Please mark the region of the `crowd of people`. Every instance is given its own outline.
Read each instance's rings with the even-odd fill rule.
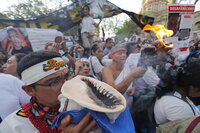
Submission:
[[[117,43],[111,38],[107,38],[105,42],[94,43],[91,27],[85,24],[98,26],[88,14],[89,9],[86,5],[84,8],[84,16],[82,33],[83,45],[75,44],[70,48],[63,46],[63,43],[51,42],[45,45],[44,50],[32,52],[28,54],[20,53],[16,53],[9,57],[7,56],[5,51],[1,48],[0,55],[0,92],[2,96],[0,98],[1,105],[0,112],[0,132],[5,133],[55,133],[59,132],[66,133],[86,133],[98,129],[98,126],[89,113],[84,116],[82,120],[76,124],[71,123],[72,117],[68,114],[61,122],[59,128],[54,129],[50,128],[52,123],[59,113],[60,102],[57,97],[61,94],[61,88],[64,82],[79,75],[91,77],[104,82],[111,86],[121,93],[125,98],[135,126],[135,132],[140,133],[152,133],[156,132],[156,126],[160,132],[165,125],[180,119],[186,119],[199,116],[200,112],[198,106],[200,103],[200,41],[195,41],[190,47],[190,53],[181,63],[177,62],[177,58],[172,55],[172,48],[160,47],[159,42],[157,41],[148,42],[148,45],[143,45],[140,40],[133,42]],[[143,104],[136,104],[142,101],[150,104],[149,96],[153,92],[154,102],[152,103],[153,111],[152,115],[154,123],[150,120],[148,110]],[[145,94],[147,97],[147,102],[142,99]]]

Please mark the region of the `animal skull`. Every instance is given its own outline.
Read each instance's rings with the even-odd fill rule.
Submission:
[[[93,78],[82,76],[77,76],[72,79],[65,82],[61,89],[61,94],[58,99],[62,102],[61,103],[60,112],[72,110],[79,110],[83,108],[87,108],[93,110],[93,111],[104,112],[108,117],[111,123],[115,122],[116,118],[118,117],[120,113],[124,111],[126,107],[126,101],[122,94],[120,93],[115,89],[109,85]],[[67,104],[67,109],[66,107]]]

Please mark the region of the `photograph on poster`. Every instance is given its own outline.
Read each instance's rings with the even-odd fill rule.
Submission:
[[[167,29],[172,30],[173,30],[174,33],[173,36],[178,36],[178,33],[180,32],[178,32],[180,24],[181,18],[180,13],[169,13],[168,18],[168,20]]]
[[[190,35],[190,33],[191,29],[187,28],[188,29],[181,29],[177,32],[179,32],[178,36],[178,40],[181,41],[189,39]]]
[[[27,53],[32,52],[32,48],[30,43],[26,36],[23,35],[26,34],[19,30],[21,29],[11,27],[7,29],[7,35],[3,39],[1,43],[2,47],[3,48],[5,52],[7,52],[8,55],[12,55],[18,53]]]

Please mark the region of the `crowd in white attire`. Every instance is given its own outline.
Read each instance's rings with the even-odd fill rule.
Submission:
[[[192,116],[199,116],[200,112],[196,108],[192,101],[187,97],[183,101],[182,97],[183,97],[180,93],[175,91],[173,94],[174,97],[169,96],[165,95],[160,98],[156,100],[154,108],[155,120],[158,125],[167,123],[167,122],[183,118],[188,118]],[[13,112],[20,109],[24,104],[30,101],[30,98],[22,89],[23,82],[19,79],[13,76],[6,74],[0,73],[0,85],[1,91],[0,103],[1,101],[0,116],[3,121],[7,116]],[[139,97],[141,93],[144,88],[155,87],[160,83],[161,79],[157,74],[157,70],[150,65],[145,68],[146,70],[142,77],[133,80],[128,87],[125,93],[123,94],[126,100],[128,108],[132,109],[133,102]],[[103,56],[103,49],[97,45],[93,45],[91,49],[91,54],[87,61],[90,67],[89,75],[94,75],[97,79],[102,80],[102,72],[105,66],[112,63],[112,59],[109,58],[109,54]],[[122,70],[114,81],[115,85],[120,84],[127,76],[133,69],[137,68],[141,58],[141,52],[136,53],[131,53],[128,57],[125,62]],[[81,23],[94,24],[93,20],[89,17],[84,17]],[[84,24],[82,28],[82,34],[85,34],[87,30],[91,28]],[[129,95],[128,93],[134,86],[136,89],[133,95]],[[26,126],[28,132],[31,128],[35,133],[36,129],[28,126]],[[20,118],[19,120],[13,121],[16,125],[21,122]],[[14,113],[7,119],[12,119],[16,113]],[[66,64],[70,60],[64,56]],[[23,119],[23,122],[28,123],[27,125],[32,125]],[[94,51],[93,47],[97,47]],[[15,129],[12,129],[14,133]],[[89,45],[85,47],[90,47]],[[94,52],[99,51],[96,53]],[[88,30],[87,33],[88,35]]]
[[[15,111],[19,109],[26,103],[30,101],[30,96],[28,96],[22,88],[22,84],[23,86],[24,84],[22,81],[15,77],[11,75],[7,74],[0,73],[0,94],[1,92],[0,102],[1,106],[0,111],[0,115],[2,119],[4,119],[10,114]]]

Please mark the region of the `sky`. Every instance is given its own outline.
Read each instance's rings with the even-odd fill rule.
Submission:
[[[122,8],[123,9],[124,9],[134,12],[139,13],[141,9],[142,1],[143,0],[107,0]],[[1,0],[1,5],[0,12],[3,11],[7,10],[8,7],[14,4],[16,4],[20,1],[22,0]],[[183,3],[193,3],[196,1],[194,0],[180,0],[182,4]],[[199,1],[198,3],[197,1],[196,10],[200,10],[200,0]],[[56,0],[59,1],[66,1],[66,2],[69,0]],[[53,8],[53,3],[52,5],[48,5],[51,7],[52,6]],[[43,0],[41,1],[45,1],[47,0]]]
[[[126,9],[134,12],[139,13],[139,12],[141,8],[141,6],[142,0],[108,0],[111,2],[124,9]],[[3,11],[7,10],[8,7],[14,4],[17,4],[19,0],[1,0],[1,5],[0,12]],[[67,1],[69,0],[64,0]],[[52,6],[51,4],[50,6]]]
[[[123,9],[137,13],[139,13],[141,9],[142,1],[143,0],[107,0],[114,4],[118,6]],[[114,20],[113,22],[112,20],[113,24],[113,25],[117,26],[121,26],[125,20],[129,19],[129,18],[126,14],[122,13],[123,14],[120,14],[111,18],[110,19]],[[16,4],[20,1],[23,1],[21,0],[1,0],[1,5],[0,12],[2,12],[8,10],[8,7],[14,4]],[[108,37],[109,36],[113,36],[113,31],[111,30],[107,30]],[[101,22],[104,23],[104,22],[106,23],[110,23],[110,22],[109,18],[107,19],[105,19]],[[68,3],[68,0],[55,0],[58,1],[65,1],[65,3]],[[50,8],[56,5],[48,5]],[[47,1],[51,1],[49,0],[42,0],[43,2]],[[115,19],[117,18],[117,22]],[[56,4],[58,3],[53,3]]]
[[[124,9],[138,13],[140,12],[142,4],[142,0],[108,0],[111,2],[123,9]]]

